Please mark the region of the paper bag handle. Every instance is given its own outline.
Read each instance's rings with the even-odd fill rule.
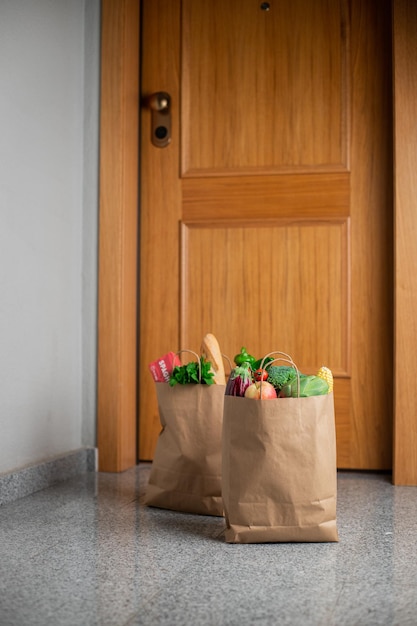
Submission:
[[[294,362],[291,356],[283,352],[279,351],[275,351],[269,353],[263,357],[261,364],[261,369],[264,369],[264,363],[267,358],[276,354],[283,355],[283,356],[275,358],[267,363],[268,366],[275,362],[280,361],[284,361],[288,363],[295,369],[297,377],[297,397],[300,398],[300,374],[298,368]],[[262,378],[261,376],[260,385],[260,394],[262,398]]]
[[[181,353],[186,352],[193,354],[196,358],[198,364],[199,376],[199,382],[201,385],[201,362],[200,358],[197,353],[192,350],[188,349],[181,349],[176,353],[178,357]]]
[[[232,368],[233,369],[231,360],[230,359],[226,354],[222,353],[222,357],[227,361],[231,372]]]
[[[198,365],[199,371],[199,381],[201,384],[201,357],[199,357],[197,353],[192,350],[186,349],[182,349],[176,353],[178,357],[182,352],[188,352],[192,354],[196,357]],[[222,355],[227,361],[231,371],[232,367],[232,366],[230,358],[226,355],[222,353]]]
[[[274,361],[279,360],[285,360],[289,362],[296,368],[296,366],[291,356],[286,353],[279,351],[273,351],[264,356],[261,363],[261,366],[262,370],[264,367],[264,363],[267,358],[276,354],[283,355],[281,356],[285,358],[278,358],[274,359]]]

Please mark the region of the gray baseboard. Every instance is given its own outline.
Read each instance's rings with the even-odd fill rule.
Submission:
[[[27,466],[9,473],[0,474],[0,505],[13,501],[48,487],[54,484],[68,479],[76,475],[84,473],[97,471],[97,466],[98,452],[96,448],[89,448],[85,447],[70,452],[66,454],[51,458],[41,463]]]

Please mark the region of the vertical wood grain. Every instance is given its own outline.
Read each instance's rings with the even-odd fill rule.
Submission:
[[[269,11],[261,11],[256,3],[239,0],[200,2],[196,0],[183,0],[182,95],[183,175],[200,176],[208,173],[243,172],[289,171],[347,169],[347,152],[346,67],[347,63],[346,0],[326,0],[279,2]]]
[[[232,359],[243,340],[247,346],[257,346],[257,354],[264,355],[276,349],[292,355],[302,372],[315,374],[321,363],[331,363],[334,376],[350,376],[348,360],[349,343],[348,322],[348,267],[349,231],[347,219],[279,220],[240,221],[211,223],[203,222],[183,227],[182,248],[183,264],[187,271],[183,278],[182,297],[181,335],[185,345],[200,346],[202,328],[210,328],[219,340],[222,350]],[[249,320],[242,333],[243,319]],[[316,332],[320,327],[326,332]]]
[[[325,2],[291,1],[276,4],[289,17],[282,23],[262,14],[253,1],[225,3],[184,0],[145,0],[144,4],[143,95],[165,89],[173,95],[173,140],[169,148],[157,151],[150,146],[148,111],[143,111],[141,186],[141,295],[140,324],[141,362],[145,365],[166,351],[186,347],[198,349],[203,334],[213,331],[227,352],[235,352],[244,342],[255,353],[278,348],[290,340],[296,361],[317,368],[325,357],[337,374],[335,384],[339,468],[390,469],[392,460],[392,382],[393,378],[392,275],[392,169],[391,0],[358,0],[329,2],[330,14]],[[286,280],[297,281],[297,273],[279,274],[282,261],[270,272],[264,257],[267,248],[269,263],[274,261],[272,233],[265,233],[249,222],[266,219],[277,224],[276,238],[285,251],[282,234],[286,218],[328,223],[327,227],[285,230],[292,247],[288,255],[309,285],[297,292],[296,282],[287,289]],[[146,395],[140,393],[140,458],[150,460],[160,428],[155,399],[145,379]],[[286,24],[279,45],[286,41],[284,58],[293,60],[286,69],[292,90],[284,115],[272,115],[287,90],[282,88],[283,69],[272,75],[277,49],[275,36],[263,37],[261,29],[279,28]],[[315,119],[299,88],[303,84],[326,95],[326,105],[334,106],[332,123],[317,105]],[[306,329],[305,319],[316,319],[326,300],[333,302],[324,314],[326,325],[314,324],[314,334],[295,345],[296,328]],[[176,8],[183,6],[181,55]],[[242,287],[243,250],[245,242],[249,267]],[[317,59],[315,81],[311,81],[307,59]],[[346,224],[343,237],[330,224],[335,218]],[[333,35],[325,40],[316,36],[325,23]],[[264,325],[259,324],[260,302],[264,309]],[[288,336],[285,330],[288,319],[295,323]],[[182,266],[178,267],[179,243],[182,243]],[[334,295],[329,289],[331,281],[338,282]],[[281,310],[279,329],[273,314]],[[328,281],[321,290],[318,274]],[[283,129],[275,127],[276,118],[285,123]],[[258,70],[265,62],[266,80]],[[329,270],[333,256],[339,268]],[[182,143],[179,147],[177,128],[181,127]],[[326,331],[335,343],[327,344]],[[172,149],[180,148],[180,161]],[[301,245],[305,255],[299,264]],[[177,292],[179,275],[183,289]],[[139,384],[147,377],[139,373]],[[304,62],[298,62],[302,49]],[[179,225],[184,239],[179,240]]]
[[[395,165],[394,175],[395,187],[395,231],[396,235],[395,258],[395,391],[394,454],[393,483],[399,485],[417,485],[417,395],[415,391],[415,374],[417,370],[417,274],[415,268],[415,261],[417,241],[417,127],[416,123],[417,103],[417,3],[413,0],[393,0],[394,63],[394,143]]]
[[[137,228],[138,142],[139,26],[139,0],[102,0],[102,46],[100,148],[100,213],[99,236],[99,308],[98,331],[98,417],[97,438],[100,471],[123,471],[137,462],[136,443],[136,352],[137,320]]]
[[[141,76],[141,97],[143,101],[154,92],[165,91],[171,95],[171,143],[165,148],[155,147],[151,142],[151,116],[149,108],[142,106],[141,116],[140,263],[140,327],[139,364],[143,366],[138,373],[139,401],[139,459],[151,460],[161,426],[156,399],[156,391],[148,369],[148,364],[171,350],[179,350],[179,280],[179,223],[181,216],[181,182],[178,176],[179,168],[180,142],[179,118],[180,110],[179,81],[179,43],[181,3],[177,0],[142,0],[143,35],[142,48],[147,59],[143,64]]]
[[[392,423],[393,371],[393,260],[392,127],[391,36],[391,0],[354,0],[351,4],[351,97],[352,101],[351,122],[351,300],[352,355],[351,420],[350,467],[361,469],[392,469]]]

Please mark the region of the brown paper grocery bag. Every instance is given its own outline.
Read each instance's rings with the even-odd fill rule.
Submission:
[[[219,516],[223,516],[223,509],[221,493],[221,447],[223,404],[225,385],[186,384],[170,387],[168,383],[156,383],[157,398],[162,429],[158,439],[145,498],[145,504],[152,506],[190,513]]]
[[[319,542],[338,541],[336,521],[336,494],[337,490],[335,430],[333,393],[325,395],[308,397],[258,400],[229,396],[224,397],[222,456],[222,494],[226,522],[225,541],[232,543],[286,542]]]

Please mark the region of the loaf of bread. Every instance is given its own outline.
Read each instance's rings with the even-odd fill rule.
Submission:
[[[223,359],[218,341],[214,335],[209,333],[204,336],[201,346],[201,354],[205,359],[211,363],[211,370],[213,371],[214,375],[213,379],[216,384],[226,385],[225,373]]]

